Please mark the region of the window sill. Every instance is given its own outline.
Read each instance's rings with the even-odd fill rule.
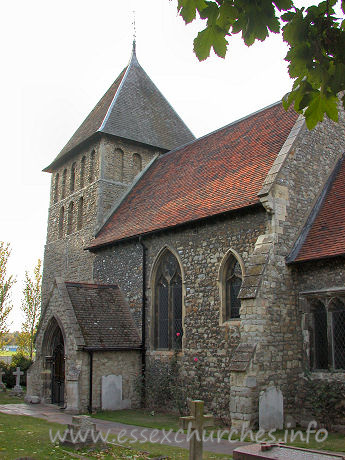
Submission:
[[[227,327],[239,327],[241,324],[241,320],[237,318],[236,319],[232,319],[225,321],[221,323],[220,322],[220,326]]]

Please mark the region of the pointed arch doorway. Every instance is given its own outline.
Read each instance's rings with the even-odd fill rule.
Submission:
[[[47,367],[50,368],[51,374],[50,391],[51,389],[51,403],[63,406],[65,402],[65,344],[62,331],[56,319],[52,318],[46,331],[45,336],[44,350],[46,358]]]

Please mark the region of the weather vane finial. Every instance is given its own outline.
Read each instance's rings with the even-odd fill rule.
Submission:
[[[132,21],[133,29],[133,52],[135,52],[136,48],[136,25],[135,10],[133,10],[133,23]]]

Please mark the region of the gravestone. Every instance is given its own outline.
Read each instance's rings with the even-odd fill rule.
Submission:
[[[6,387],[2,380],[2,376],[5,375],[5,371],[4,373],[0,367],[0,391],[5,391],[6,389]]]
[[[61,445],[71,447],[78,449],[83,448],[89,446],[106,447],[106,443],[102,440],[100,431],[96,430],[96,424],[92,420],[90,416],[81,415],[83,416],[72,416],[72,423],[68,425],[66,436],[64,440],[60,442]]]
[[[190,403],[191,412],[191,416],[180,417],[180,422],[181,428],[186,429],[192,429],[190,441],[189,452],[189,460],[202,460],[203,454],[203,432],[204,428],[209,427],[214,425],[214,419],[212,415],[203,415],[204,407],[204,401],[199,400],[195,400]]]
[[[260,429],[267,431],[274,429],[283,429],[284,421],[283,400],[283,396],[281,391],[273,386],[268,388],[260,394],[259,403],[259,425]]]
[[[23,391],[23,389],[20,384],[20,378],[23,374],[24,376],[24,372],[20,371],[20,367],[17,367],[15,372],[13,372],[13,374],[16,378],[16,384],[12,391],[12,394],[17,395],[22,395]]]
[[[117,410],[126,409],[131,407],[131,401],[127,399],[125,400],[122,399],[122,375],[108,375],[106,376],[102,376],[101,393],[101,398],[102,410]]]

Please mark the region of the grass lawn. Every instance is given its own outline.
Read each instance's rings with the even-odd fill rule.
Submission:
[[[0,405],[5,404],[19,404],[24,402],[24,398],[23,397],[11,396],[10,394],[10,390],[5,391],[7,392],[0,392]]]
[[[184,449],[161,445],[153,444],[133,444],[130,449],[126,447],[111,446],[105,451],[91,451],[87,449],[74,452],[73,450],[53,444],[50,440],[49,431],[51,428],[53,435],[58,430],[63,431],[65,426],[26,416],[9,415],[0,413],[0,458],[4,460],[12,460],[16,458],[29,456],[35,459],[52,459],[56,460],[67,459],[91,459],[95,458],[108,459],[129,459],[144,460],[156,457],[166,457],[173,460],[175,459],[188,460],[188,451]],[[205,453],[204,459],[229,459],[231,456],[213,454]]]
[[[139,410],[132,409],[130,410],[106,411],[101,411],[96,414],[93,414],[92,417],[105,420],[123,423],[131,425],[153,428],[162,429],[177,431],[179,428],[179,417],[175,415],[153,412],[147,410],[137,409]]]
[[[138,426],[161,429],[177,431],[179,428],[179,417],[174,415],[154,412],[154,414],[148,410],[143,410],[140,409],[136,410],[104,411],[94,414],[93,417],[105,420],[123,423]],[[293,442],[290,442],[291,437],[287,439],[287,444],[298,447],[339,452],[345,452],[345,439],[344,435],[337,433],[329,433],[327,440],[321,443],[315,441],[315,437],[311,435],[309,443],[303,441],[302,442],[298,436]],[[280,431],[275,433],[277,440],[284,440],[284,432]],[[215,431],[221,427],[214,427]],[[251,442],[250,437],[245,440]],[[227,434],[222,437],[227,439]],[[235,434],[231,439],[236,439]],[[296,427],[295,434],[298,430]]]

